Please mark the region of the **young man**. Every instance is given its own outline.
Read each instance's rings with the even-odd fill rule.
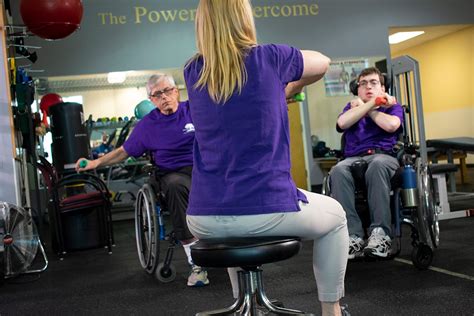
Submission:
[[[152,155],[155,163],[159,168],[159,177],[162,190],[164,190],[176,237],[183,244],[191,269],[187,285],[192,287],[210,284],[206,272],[197,266],[193,265],[190,253],[190,247],[196,240],[187,227],[186,218],[193,160],[192,154],[194,139],[194,127],[190,114],[188,101],[179,103],[179,92],[172,77],[165,75],[154,75],[149,78],[146,88],[149,97],[157,109],[152,111],[140,120],[129,137],[122,146],[96,160],[88,161],[86,167],[80,168],[80,161],[85,159],[81,157],[76,164],[76,171],[84,171],[121,162],[130,156],[139,157],[149,151]]]
[[[397,141],[403,118],[403,110],[394,98],[386,93],[384,77],[378,69],[372,67],[362,70],[357,79],[357,98],[346,105],[343,111],[339,116],[337,122],[337,128],[339,132],[343,132],[345,140],[344,155],[345,159],[338,163],[332,170],[330,176],[332,196],[340,202],[346,212],[350,237],[349,259],[364,255],[379,257],[386,257],[390,254],[391,242],[390,180],[399,166],[398,160],[394,157],[392,149]],[[365,174],[371,223],[368,232],[369,236],[367,246],[364,240],[365,233],[361,221],[355,208],[354,181],[350,169],[353,162],[361,159],[365,160],[368,164],[368,168]]]

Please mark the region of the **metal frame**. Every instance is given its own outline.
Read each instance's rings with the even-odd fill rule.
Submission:
[[[394,91],[399,104],[407,104],[409,115],[416,115],[417,126],[414,125],[414,120],[410,119],[410,125],[404,128],[409,129],[405,132],[410,134],[412,143],[419,145],[419,151],[422,164],[428,164],[425,130],[421,92],[421,88],[419,68],[418,62],[414,59],[408,56],[401,56],[392,60],[392,74],[394,78]],[[414,96],[410,92],[414,90]],[[413,106],[415,103],[415,109]]]
[[[148,274],[154,274],[159,281],[166,283],[173,281],[176,276],[176,270],[172,262],[175,247],[178,242],[175,237],[173,232],[167,233],[164,223],[161,196],[156,197],[156,193],[151,184],[146,182],[138,192],[135,207],[135,226],[137,250],[140,262],[142,266]],[[168,240],[168,246],[163,261],[159,262],[160,254],[160,240]],[[149,176],[154,176],[151,171]]]
[[[392,60],[392,71],[395,94],[399,103],[406,106],[409,116],[416,116],[416,125],[414,124],[415,120],[410,118],[410,122],[409,126],[405,126],[405,135],[410,135],[413,145],[419,146],[419,153],[421,160],[422,166],[428,166],[428,150],[426,141],[422,99],[421,94],[421,81],[418,61],[408,56],[401,56]],[[469,210],[450,211],[449,201],[453,202],[468,200],[474,200],[474,194],[466,192],[460,193],[455,193],[456,186],[454,172],[449,172],[449,183],[451,192],[448,193],[446,189],[446,180],[444,175],[432,175],[436,180],[437,192],[439,199],[440,206],[439,219],[445,219],[468,216]],[[448,155],[448,162],[452,162],[452,157]]]
[[[264,315],[270,312],[277,315],[303,315],[310,316],[315,314],[302,312],[302,311],[285,308],[278,306],[276,302],[270,300],[266,295],[263,284],[262,270],[256,267],[252,267],[242,271],[238,271],[239,295],[235,302],[227,308],[197,313],[196,316],[225,315]],[[262,311],[263,308],[267,311]]]

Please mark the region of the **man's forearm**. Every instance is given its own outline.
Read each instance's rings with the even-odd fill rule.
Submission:
[[[370,101],[366,103],[352,108],[347,111],[340,116],[339,117],[337,121],[337,125],[342,129],[344,130],[349,128],[356,123],[375,107],[373,101]]]
[[[97,160],[97,167],[101,167],[114,164],[121,162],[126,159],[129,155],[127,153],[123,148],[124,147],[120,147],[105,155],[98,159]]]
[[[370,111],[369,114],[370,118],[381,128],[387,132],[392,133],[396,131],[399,127],[401,123],[399,118],[395,116],[378,111]]]

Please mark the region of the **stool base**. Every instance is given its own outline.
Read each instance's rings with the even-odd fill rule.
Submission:
[[[230,307],[211,311],[201,312],[195,315],[197,316],[226,315],[241,315],[250,316],[265,315],[269,313],[280,315],[303,315],[308,316],[315,315],[296,310],[290,309],[277,306],[278,303],[269,300],[264,290],[262,275],[262,270],[256,267],[251,267],[238,272],[239,278],[239,296],[235,302]]]

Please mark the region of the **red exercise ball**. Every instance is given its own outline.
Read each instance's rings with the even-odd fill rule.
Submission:
[[[43,96],[40,101],[40,110],[44,113],[48,114],[48,111],[50,107],[56,104],[61,103],[63,102],[62,97],[59,95],[55,93],[50,93]]]
[[[24,23],[32,33],[42,38],[50,40],[55,40],[65,38],[79,28],[83,13],[83,6],[81,0],[21,0],[20,7],[20,13]]]

